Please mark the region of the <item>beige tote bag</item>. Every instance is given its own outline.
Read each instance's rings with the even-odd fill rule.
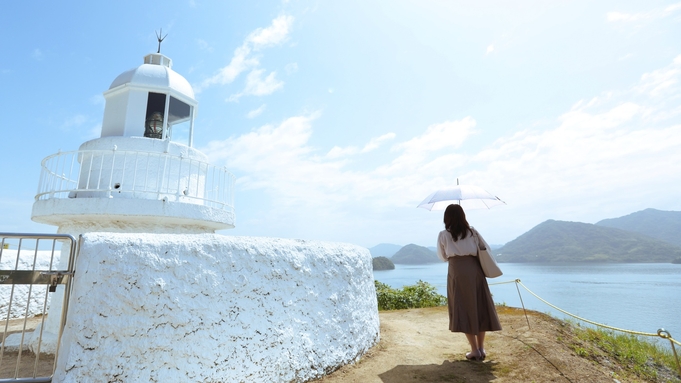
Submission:
[[[480,262],[482,269],[484,273],[487,278],[495,278],[501,276],[503,273],[499,267],[496,261],[487,248],[484,242],[480,240],[477,232],[474,228],[473,231],[474,235],[478,244],[478,258]]]

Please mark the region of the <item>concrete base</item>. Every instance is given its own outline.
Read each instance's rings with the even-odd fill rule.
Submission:
[[[326,242],[197,234],[190,235],[89,233],[84,236],[77,263],[72,296],[54,382],[161,382],[176,381],[199,382],[303,382],[321,376],[357,359],[379,340],[379,322],[370,253],[366,249],[352,245]]]

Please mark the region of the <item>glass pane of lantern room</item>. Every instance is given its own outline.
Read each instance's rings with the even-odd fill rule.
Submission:
[[[184,122],[172,125],[170,130],[171,138],[170,136],[171,141],[183,144],[184,145],[189,145],[189,140],[190,124],[189,120]]]
[[[187,145],[189,145],[190,139],[190,129],[191,121],[193,118],[193,107],[171,96],[170,98],[169,113],[168,121],[171,126],[171,140]]]
[[[149,92],[148,96],[145,123],[144,137],[161,139],[163,132],[163,117],[165,109],[166,99],[166,94]]]

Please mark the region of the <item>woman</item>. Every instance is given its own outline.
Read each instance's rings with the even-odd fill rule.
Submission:
[[[487,245],[474,228],[470,227],[466,219],[465,214],[460,205],[452,204],[445,209],[444,220],[445,229],[439,233],[437,247],[438,257],[449,264],[447,282],[447,290],[449,314],[449,329],[453,332],[464,332],[471,347],[470,352],[465,355],[468,360],[484,360],[486,356],[484,347],[485,331],[500,331],[501,328],[488,285],[477,257],[479,240]]]

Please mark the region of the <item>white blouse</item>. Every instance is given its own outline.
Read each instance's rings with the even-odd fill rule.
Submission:
[[[444,230],[439,233],[437,245],[437,255],[442,261],[447,262],[448,257],[459,256],[464,256],[468,255],[477,256],[477,242],[474,235],[469,234],[466,238],[455,241],[452,239],[452,235],[448,231]],[[471,226],[471,230],[476,233],[481,242],[489,249],[489,247],[485,241],[475,229]]]

